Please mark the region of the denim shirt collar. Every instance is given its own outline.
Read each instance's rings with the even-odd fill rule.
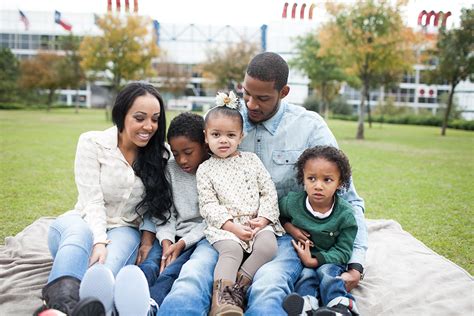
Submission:
[[[248,117],[247,109],[245,105],[242,106],[242,113],[244,120],[244,132],[248,132],[252,130],[259,124],[265,127],[266,130],[272,135],[274,135],[278,128],[285,112],[287,109],[287,103],[281,100],[279,108],[276,114],[269,119],[260,123],[255,124],[250,121]]]

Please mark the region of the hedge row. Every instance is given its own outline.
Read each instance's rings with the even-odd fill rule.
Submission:
[[[441,127],[443,121],[443,117],[433,116],[410,115],[388,116],[383,116],[377,115],[372,117],[372,122],[395,124],[417,125],[434,126]],[[448,127],[451,128],[457,129],[474,131],[474,121],[463,120],[459,119],[448,121]],[[358,117],[353,115],[349,116],[343,115],[333,115],[332,118],[336,119],[353,121],[357,121]]]

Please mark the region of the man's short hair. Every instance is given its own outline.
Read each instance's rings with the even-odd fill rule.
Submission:
[[[287,85],[289,72],[289,68],[287,62],[279,55],[275,53],[271,52],[264,52],[255,56],[250,62],[247,68],[246,74],[254,78],[262,81],[269,82],[274,81],[274,88],[279,92],[283,87]]]

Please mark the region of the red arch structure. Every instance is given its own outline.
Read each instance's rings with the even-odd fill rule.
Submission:
[[[435,11],[426,12],[428,11],[424,10],[419,13],[418,17],[417,24],[421,26],[425,26],[425,27],[429,25],[432,17],[434,17],[433,26],[438,26],[440,18],[442,19],[441,26],[445,27],[447,22],[448,17],[452,15],[450,11],[449,11],[445,13],[443,11],[439,11],[437,14]],[[424,23],[423,22],[423,17],[426,17]]]
[[[297,3],[294,3],[292,9],[292,13],[291,18],[294,19],[296,14]]]
[[[289,3],[285,2],[283,7],[282,16],[283,19],[286,19],[288,15],[288,11]],[[307,6],[306,2],[301,5],[300,12],[300,19],[304,19],[305,17],[305,13]],[[313,12],[316,5],[314,3],[309,7],[308,12],[308,19],[312,20],[313,16]],[[298,3],[293,3],[291,13],[291,18],[294,19],[296,18],[296,12],[298,5]]]
[[[115,9],[117,13],[121,11],[121,0],[117,0],[115,1],[116,7]],[[125,0],[125,6],[124,11],[128,13],[130,10],[130,2],[129,0]],[[112,12],[112,0],[107,0],[107,12]],[[138,0],[134,0],[134,8],[133,12],[136,13],[138,12]]]

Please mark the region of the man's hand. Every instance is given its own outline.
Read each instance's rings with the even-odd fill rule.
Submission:
[[[305,244],[307,240],[308,241],[309,241],[310,246],[313,247],[314,245],[312,241],[310,239],[310,234],[306,232],[306,231],[295,226],[289,222],[288,222],[283,225],[286,232],[291,235],[294,239],[302,244]]]
[[[316,258],[314,258],[311,256],[309,240],[304,243],[298,242],[293,241],[295,240],[291,240],[292,244],[296,251],[300,259],[305,267],[314,268],[318,267],[318,262]]]
[[[106,258],[107,254],[106,244],[102,243],[98,243],[93,246],[92,253],[89,259],[89,266],[91,266],[97,262],[102,264],[105,263]]]
[[[360,280],[361,274],[358,270],[352,269],[348,270],[348,271],[341,274],[341,278],[344,280],[346,289],[349,292],[353,289],[358,286]]]
[[[147,257],[152,247],[155,240],[155,234],[151,232],[143,230],[142,233],[140,245],[138,252],[136,263],[136,265],[138,265],[142,263]]]
[[[253,231],[253,233],[254,237],[256,233],[265,227],[270,224],[270,222],[267,218],[263,217],[258,217],[248,221],[249,224]]]
[[[163,253],[162,257],[165,259],[162,259],[160,267],[160,273],[175,260],[180,255],[182,251],[186,246],[186,245],[183,239],[180,239],[177,243],[171,244],[167,247],[167,251],[163,247]]]

